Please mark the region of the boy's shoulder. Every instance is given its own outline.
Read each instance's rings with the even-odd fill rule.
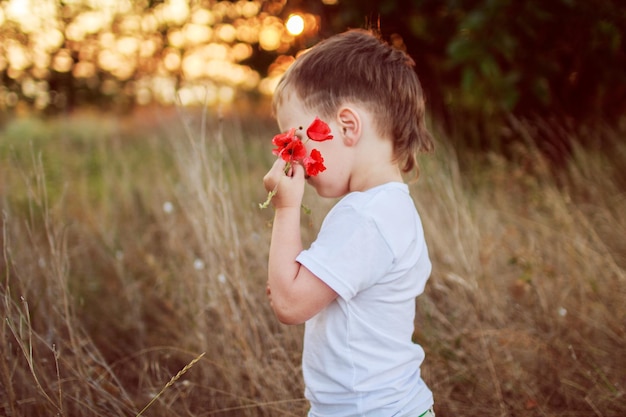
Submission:
[[[394,223],[413,222],[417,212],[407,184],[396,182],[392,182],[375,187],[363,192],[354,192],[350,193],[341,199],[333,208],[329,214],[330,217],[342,218],[346,221],[353,223],[365,223],[370,222],[378,225],[378,227],[388,228]]]
[[[391,205],[390,203],[396,199],[403,200],[410,197],[408,185],[400,182],[389,182],[369,189],[365,191],[352,192],[346,195],[341,201],[344,205],[351,206],[360,206],[363,208],[368,205],[375,205],[382,203],[385,205]]]

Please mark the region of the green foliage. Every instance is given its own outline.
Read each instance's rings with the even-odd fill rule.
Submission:
[[[416,0],[404,2],[390,0],[363,2],[354,0],[340,2],[343,9],[360,10],[361,14],[343,14],[348,20],[333,20],[333,32],[367,24],[363,11],[370,14],[369,23],[379,24],[384,38],[398,33],[403,39],[403,45],[414,58],[432,112],[445,122],[455,118],[454,114],[460,114],[464,123],[472,123],[482,119],[502,118],[510,112],[519,117],[548,117],[571,118],[580,123],[600,120],[604,123],[618,120],[626,109],[626,55],[625,51],[626,17],[621,2],[614,0],[591,2],[568,0],[543,1],[481,0]]]

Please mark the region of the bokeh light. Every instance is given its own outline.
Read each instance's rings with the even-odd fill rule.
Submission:
[[[152,103],[171,104],[178,101],[184,104],[231,103],[241,91],[269,94],[297,50],[296,37],[314,33],[317,29],[316,16],[308,14],[292,14],[286,22],[279,18],[285,3],[268,5],[262,1],[218,1],[164,0],[149,8],[146,2],[123,0],[8,0],[0,2],[0,77],[9,81],[0,86],[0,110],[11,110],[22,102],[37,109],[53,106],[61,108],[76,101],[78,96],[99,95],[113,102],[130,99],[124,95],[130,94],[136,104],[144,105]],[[260,53],[273,55],[275,61],[265,75],[249,63]]]
[[[289,33],[295,36],[301,35],[304,30],[304,20],[302,16],[298,14],[291,14],[288,18],[286,22],[286,27]]]

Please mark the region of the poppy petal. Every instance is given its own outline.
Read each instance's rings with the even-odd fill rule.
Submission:
[[[317,117],[316,117],[309,127],[307,129],[306,133],[308,137],[312,140],[317,141],[324,141],[332,139],[334,137],[330,134],[331,130],[330,127],[323,121]]]

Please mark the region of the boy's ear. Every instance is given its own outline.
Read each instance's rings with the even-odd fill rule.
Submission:
[[[344,106],[339,108],[337,115],[338,123],[341,130],[340,132],[345,144],[348,146],[354,146],[360,138],[362,131],[362,120],[357,110],[353,107],[348,106]]]

